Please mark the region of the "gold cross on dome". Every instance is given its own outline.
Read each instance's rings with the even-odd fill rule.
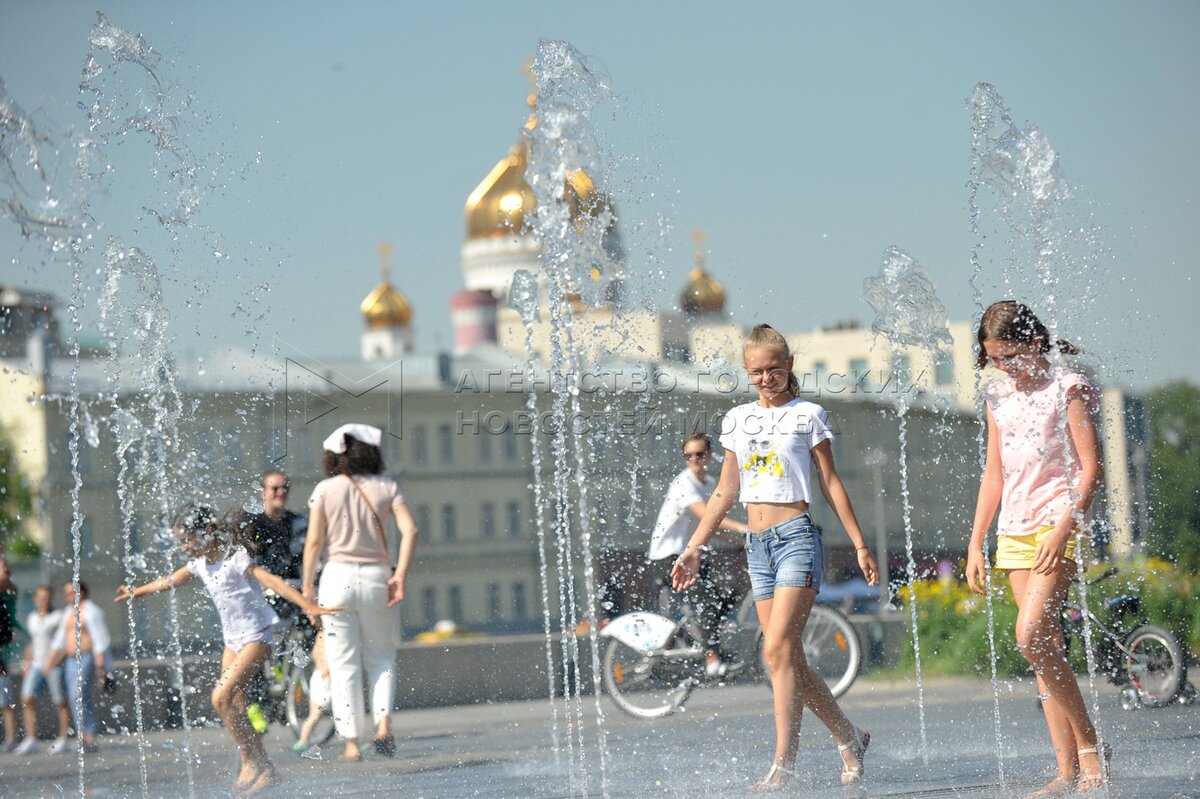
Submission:
[[[381,241],[377,248],[381,261],[381,271],[382,277],[385,282],[389,279],[390,272],[389,258],[393,248],[388,241]]]
[[[535,106],[537,101],[536,94],[536,87],[537,77],[533,71],[533,65],[535,62],[534,56],[530,55],[523,65],[521,71],[525,75],[529,85],[529,93],[527,97],[527,104],[530,106]]]
[[[706,231],[702,228],[696,228],[692,234],[692,238],[696,246],[696,261],[698,265],[703,265],[705,261],[704,243],[707,237]]]

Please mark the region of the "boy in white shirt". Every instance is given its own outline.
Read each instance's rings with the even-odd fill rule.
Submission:
[[[50,754],[58,754],[66,750],[69,712],[65,696],[65,686],[61,667],[46,671],[45,667],[50,655],[52,642],[61,625],[63,612],[52,608],[53,589],[46,584],[35,588],[34,599],[35,610],[27,617],[26,628],[31,640],[25,648],[22,662],[23,680],[20,696],[23,709],[25,736],[16,749],[16,754],[27,754],[36,750],[37,742],[36,731],[37,727],[36,696],[45,690],[56,708],[59,734],[48,750]]]

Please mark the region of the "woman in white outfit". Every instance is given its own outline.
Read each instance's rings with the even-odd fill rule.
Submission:
[[[393,705],[396,619],[394,606],[404,598],[404,585],[419,531],[395,481],[381,474],[384,468],[380,446],[383,431],[367,425],[353,424],[340,426],[324,442],[323,464],[328,477],[316,486],[309,501],[310,515],[303,561],[303,594],[330,606],[343,608],[339,614],[323,619],[336,732],[346,741],[342,759],[356,761],[362,758],[359,741],[367,732],[362,702],[364,669],[368,680],[375,731],[374,748],[377,755],[394,756],[395,746],[390,727],[390,712]],[[396,566],[392,568],[387,537],[387,520],[393,516],[401,536]],[[313,586],[319,562],[325,560],[318,592]]]

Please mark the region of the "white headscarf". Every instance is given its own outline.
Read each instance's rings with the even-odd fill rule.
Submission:
[[[323,448],[328,451],[341,454],[346,452],[345,438],[347,434],[364,443],[379,447],[382,439],[382,430],[369,425],[358,423],[353,423],[340,426],[323,441]]]

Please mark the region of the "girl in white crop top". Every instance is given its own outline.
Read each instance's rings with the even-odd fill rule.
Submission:
[[[843,760],[842,783],[855,783],[861,778],[869,734],[856,728],[845,716],[820,677],[807,665],[800,639],[819,587],[822,552],[819,530],[806,515],[812,498],[811,473],[814,462],[820,471],[819,486],[853,542],[860,568],[871,586],[878,582],[878,569],[857,522],[850,500],[834,466],[829,418],[823,408],[798,397],[799,383],[792,372],[793,360],[785,339],[769,325],[758,325],[744,344],[744,359],[750,382],[758,389],[759,400],[734,408],[724,419],[719,441],[726,451],[720,479],[697,528],[672,570],[676,591],[694,584],[699,567],[699,548],[708,542],[739,495],[746,505],[751,531],[747,537],[747,554],[775,702],[776,757],[765,777],[749,787],[754,791],[774,791],[794,779],[802,709],[807,704],[834,735]]]
[[[239,526],[235,513],[220,520],[213,510],[205,506],[188,505],[176,521],[174,531],[181,548],[189,558],[188,563],[170,575],[136,587],[119,586],[116,601],[121,602],[172,589],[198,578],[202,580],[220,615],[225,642],[220,677],[212,695],[213,706],[233,738],[241,757],[241,769],[234,785],[234,792],[259,792],[272,781],[274,770],[260,737],[252,728],[246,714],[246,690],[251,679],[260,672],[271,653],[272,626],[278,619],[261,594],[264,586],[301,608],[315,625],[319,616],[335,613],[337,609],[319,607],[282,579],[253,563],[244,547],[235,544]]]

